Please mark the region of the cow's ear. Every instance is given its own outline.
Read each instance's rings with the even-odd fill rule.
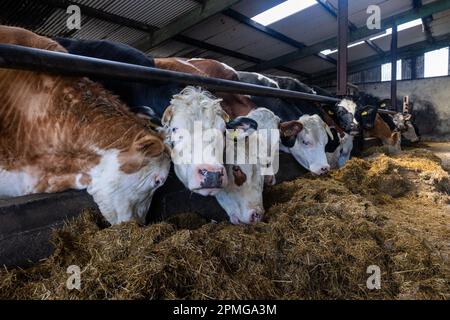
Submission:
[[[173,109],[171,105],[170,107],[169,105],[163,114],[161,121],[162,124],[165,125],[169,123],[173,116]]]
[[[324,125],[325,131],[326,131],[328,135],[331,140],[335,140],[333,139],[335,138],[329,126],[325,123]]]
[[[394,144],[397,144],[400,140],[401,142],[401,133],[399,132],[394,132],[391,134],[391,138]]]
[[[155,157],[161,155],[165,150],[165,146],[161,139],[151,134],[148,134],[135,141],[135,147],[138,151],[143,153],[146,156],[151,157]]]
[[[245,174],[241,169],[239,166],[236,165],[232,167],[233,176],[234,178],[234,182],[237,186],[241,186],[245,183],[247,178]]]
[[[254,120],[250,118],[246,117],[239,117],[235,119],[234,119],[226,124],[226,128],[230,130],[237,130],[232,133],[231,137],[234,139],[239,140],[251,135],[253,133],[258,129],[258,123]]]
[[[291,121],[287,122],[284,122],[280,123],[279,128],[282,137],[295,137],[303,130],[303,126],[301,122],[297,121]]]
[[[279,127],[280,133],[280,138],[282,143],[285,147],[292,148],[295,146],[297,136],[303,129],[303,124],[298,121],[288,121],[290,122],[286,122],[280,123]]]
[[[220,116],[224,119],[225,123],[228,123],[230,120],[230,118],[228,114],[223,110],[220,111]]]

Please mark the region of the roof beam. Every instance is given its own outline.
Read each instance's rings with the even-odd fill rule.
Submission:
[[[337,13],[337,9],[327,0],[316,0],[322,7],[322,8],[335,18],[337,19],[338,15]],[[385,52],[377,45],[372,41],[370,40],[365,40],[366,45],[368,46],[380,56],[384,56]],[[352,31],[358,30],[355,24],[353,24],[349,19],[349,30]]]
[[[186,14],[177,19],[174,22],[170,23],[162,28],[152,32],[147,36],[146,36],[135,44],[135,47],[143,51],[147,51],[152,48],[190,28],[210,17],[225,10],[241,0],[207,0],[200,6],[198,6]]]
[[[436,37],[434,44],[430,45],[428,41],[424,41],[410,45],[398,48],[397,53],[397,59],[406,59],[421,55],[429,51],[432,51],[450,45],[450,33],[443,36]],[[377,67],[385,63],[389,63],[391,59],[390,52],[382,58],[377,59],[376,55],[355,61],[349,64],[349,73],[354,73],[359,72]],[[314,83],[320,83],[320,82],[335,78],[335,68],[331,68],[314,75],[311,80]]]
[[[74,1],[66,0],[41,0],[45,3],[57,8],[63,9],[65,10],[69,5],[74,4],[78,5],[85,16],[95,18],[100,20],[146,32],[152,32],[159,29],[155,26],[149,25],[144,23],[117,15],[104,12],[104,11],[76,3]],[[257,64],[264,62],[261,59],[240,53],[224,48],[204,42],[182,35],[176,35],[173,39],[177,41],[203,49],[218,53],[245,61]],[[290,73],[303,78],[309,78],[311,75],[307,73],[286,67],[279,67],[278,70]],[[197,0],[203,2],[206,0]]]
[[[431,14],[430,16],[424,17],[422,19],[423,28],[428,42],[431,44],[434,43],[434,39],[432,34],[432,30],[430,24],[433,20],[433,16]],[[422,0],[412,0],[414,9],[416,9],[416,10],[422,7],[423,5]]]
[[[450,1],[446,0],[437,0],[437,1],[424,5],[418,9],[412,9],[385,19],[381,21],[382,30],[370,30],[365,26],[361,27],[350,33],[349,38],[350,42],[354,42],[367,37],[378,34],[383,30],[390,28],[395,23],[399,25],[416,19],[424,17],[446,10],[450,9]],[[323,41],[316,44],[276,58],[260,64],[251,70],[258,71],[265,70],[279,66],[303,58],[330,48],[337,47],[337,36]]]
[[[227,9],[221,13],[258,31],[273,38],[290,45],[296,48],[301,49],[307,46],[303,43],[293,39],[275,30],[258,23],[250,18],[232,9]],[[315,56],[329,63],[336,65],[337,63],[336,59],[322,54],[318,52]]]
[[[211,44],[195,39],[182,35],[176,35],[173,39],[177,41],[181,42],[200,48],[210,51],[219,53],[228,56],[257,64],[263,62],[261,59],[231,50]],[[281,71],[287,72],[304,78],[309,78],[311,75],[307,73],[286,67],[279,66],[281,67],[276,68]]]

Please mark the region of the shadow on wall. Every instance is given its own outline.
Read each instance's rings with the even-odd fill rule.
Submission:
[[[425,100],[415,99],[413,100],[412,105],[412,113],[415,119],[415,122],[419,130],[422,135],[435,135],[439,134],[438,125],[440,121],[438,115],[432,102]]]

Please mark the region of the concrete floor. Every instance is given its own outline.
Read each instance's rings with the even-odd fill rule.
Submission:
[[[425,142],[423,143],[427,146],[426,148],[434,153],[439,157],[441,158],[443,162],[443,166],[446,170],[450,170],[450,142]]]

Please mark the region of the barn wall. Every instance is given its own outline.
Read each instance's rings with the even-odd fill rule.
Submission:
[[[401,97],[408,95],[413,105],[413,111],[420,131],[424,138],[434,140],[450,140],[450,77],[438,77],[434,78],[402,81],[398,81],[398,96]],[[390,82],[385,82],[381,83],[359,84],[360,90],[384,99],[390,98]]]

